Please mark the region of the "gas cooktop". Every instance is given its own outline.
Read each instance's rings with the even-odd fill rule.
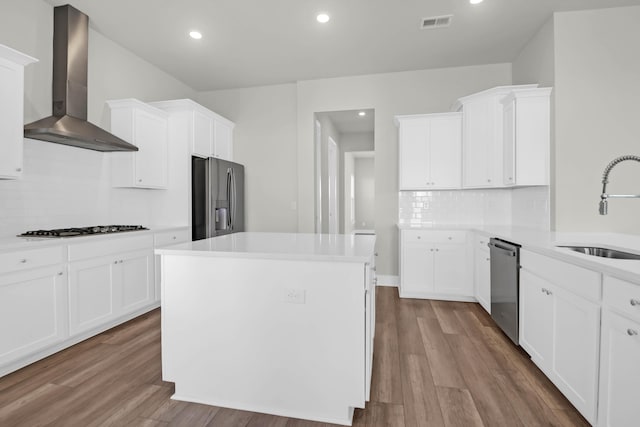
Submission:
[[[18,236],[19,237],[71,237],[93,235],[115,233],[132,231],[147,230],[149,229],[139,225],[101,225],[98,226],[75,228],[56,229],[48,230],[38,230],[28,231]]]

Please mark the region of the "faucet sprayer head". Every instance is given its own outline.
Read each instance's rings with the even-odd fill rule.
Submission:
[[[600,215],[607,215],[608,211],[608,203],[606,199],[604,197],[599,203],[599,211]]]

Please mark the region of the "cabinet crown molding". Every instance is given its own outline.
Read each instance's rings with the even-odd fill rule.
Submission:
[[[536,88],[526,89],[514,91],[509,92],[501,101],[503,105],[513,101],[515,99],[527,98],[544,97],[549,97],[552,91],[552,87],[547,87],[543,88]]]
[[[394,125],[399,126],[401,121],[406,120],[442,117],[461,117],[463,113],[459,112],[447,112],[445,113],[428,113],[422,114],[402,115],[398,115],[394,116]]]
[[[0,57],[11,61],[15,63],[24,66],[33,63],[40,61],[35,58],[18,51],[5,45],[0,44]]]
[[[452,109],[454,111],[461,111],[464,103],[475,100],[477,99],[495,95],[507,95],[509,92],[522,90],[533,89],[537,88],[539,84],[526,84],[524,85],[517,85],[499,86],[465,96],[460,98],[453,104]]]
[[[182,99],[159,101],[150,103],[150,105],[163,110],[169,113],[191,112],[196,111],[204,115],[226,124],[232,128],[235,127],[235,123],[228,119],[212,111],[198,103],[190,99]]]
[[[127,98],[129,99],[111,100],[107,100],[106,102],[111,109],[131,108],[135,108],[143,110],[149,113],[158,117],[164,118],[168,118],[169,114],[163,110],[141,101],[134,98]]]

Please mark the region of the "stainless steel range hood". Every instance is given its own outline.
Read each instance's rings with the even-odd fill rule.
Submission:
[[[117,151],[138,151],[137,147],[88,122],[87,115],[88,47],[88,16],[69,5],[54,7],[53,68],[53,84],[52,115],[24,126],[24,137],[98,151],[108,152]]]

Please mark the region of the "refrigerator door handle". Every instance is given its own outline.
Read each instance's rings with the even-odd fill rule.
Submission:
[[[232,202],[233,194],[232,196],[233,190],[233,172],[232,168],[227,168],[227,179],[226,186],[227,196],[227,200],[229,204],[229,212],[227,216],[227,228],[232,232],[233,216],[233,208]]]
[[[206,235],[202,238],[208,238],[212,237],[215,229],[215,223],[211,221],[212,215],[215,210],[214,201],[211,197],[207,197],[208,200],[205,204],[205,223],[205,231]],[[211,183],[210,179],[211,173],[208,163],[205,169],[205,195],[211,194]]]
[[[231,212],[230,219],[231,230],[234,231],[235,224],[236,206],[236,181],[235,170],[231,168],[231,187],[230,208]]]

